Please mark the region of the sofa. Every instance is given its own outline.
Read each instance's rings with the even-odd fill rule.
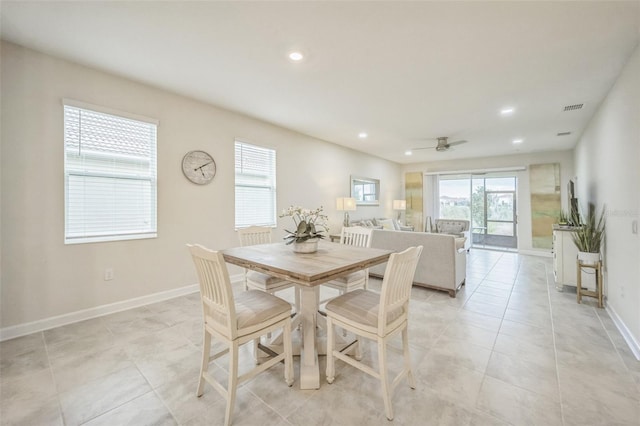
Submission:
[[[402,225],[397,219],[381,218],[372,218],[370,219],[355,219],[350,221],[350,226],[359,226],[367,228],[378,229],[382,229],[402,231],[413,231],[413,226],[408,226]]]
[[[468,220],[446,219],[436,219],[435,224],[430,231],[433,233],[445,234],[452,235],[458,238],[465,238],[464,243],[464,247],[466,251],[469,251],[471,244],[471,236],[469,231],[470,227],[470,223]]]
[[[466,281],[466,250],[458,244],[456,248],[456,236],[446,234],[373,229],[372,234],[371,247],[391,250],[399,252],[409,247],[423,245],[423,250],[414,277],[414,285],[431,288],[448,292],[451,297],[456,297],[456,292]],[[386,263],[369,268],[369,274],[378,277],[383,277],[386,267]]]

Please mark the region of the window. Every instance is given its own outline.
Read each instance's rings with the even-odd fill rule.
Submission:
[[[235,225],[237,229],[253,225],[260,226],[276,226],[276,154],[274,150],[236,141],[235,146]]]
[[[65,244],[149,238],[157,237],[156,205],[157,191],[156,136],[157,123],[150,119],[130,118],[99,111],[99,107],[88,107],[77,102],[64,100],[65,183]]]
[[[439,178],[439,218],[446,219],[458,219],[469,220],[470,216],[470,184],[469,177],[448,176]]]

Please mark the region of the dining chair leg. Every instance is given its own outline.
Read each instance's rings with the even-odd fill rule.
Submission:
[[[238,379],[238,358],[239,346],[236,340],[230,343],[229,352],[229,372],[227,392],[227,403],[225,417],[225,426],[230,426],[234,409]]]
[[[356,340],[354,344],[355,346],[355,358],[357,361],[361,361],[363,357],[362,352],[361,341],[356,335]]]
[[[393,411],[391,403],[390,392],[390,386],[388,378],[387,370],[386,347],[386,343],[384,339],[379,337],[377,343],[378,349],[379,371],[380,378],[382,386],[382,390],[386,416],[388,420],[393,420]]]
[[[326,379],[329,384],[333,383],[335,376],[335,359],[333,354],[334,348],[334,328],[332,319],[330,317],[326,317],[326,324],[327,345],[326,354]]]
[[[412,372],[411,361],[411,357],[409,349],[408,338],[408,328],[405,324],[405,327],[402,332],[404,362],[405,371],[407,371],[407,379],[412,390],[416,388],[415,380]]]
[[[253,355],[256,366],[258,364],[260,364],[260,359],[259,355],[260,349],[259,351],[260,338],[256,338],[258,339],[254,339],[253,344]]]
[[[203,335],[203,339],[202,356],[201,367],[199,381],[196,396],[201,397],[204,391],[205,380],[204,375],[208,368],[210,355],[211,341],[211,335],[204,328]]]
[[[289,321],[283,326],[283,338],[285,358],[284,363],[285,364],[284,373],[285,382],[286,382],[288,386],[292,386],[294,379],[293,365],[292,344],[292,337],[291,322]]]

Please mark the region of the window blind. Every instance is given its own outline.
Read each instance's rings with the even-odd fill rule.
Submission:
[[[236,229],[253,225],[258,226],[276,226],[276,154],[274,150],[236,141],[235,146],[235,223]]]
[[[156,207],[157,203],[156,124],[83,108],[74,105],[64,104],[65,185],[65,244],[157,237]]]

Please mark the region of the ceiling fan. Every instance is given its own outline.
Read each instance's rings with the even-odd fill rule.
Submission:
[[[453,146],[454,146],[469,142],[465,140],[460,140],[452,142],[448,142],[448,137],[437,137],[437,145],[429,147],[413,148],[411,151],[436,148],[434,149],[439,152],[444,152],[449,150]]]

